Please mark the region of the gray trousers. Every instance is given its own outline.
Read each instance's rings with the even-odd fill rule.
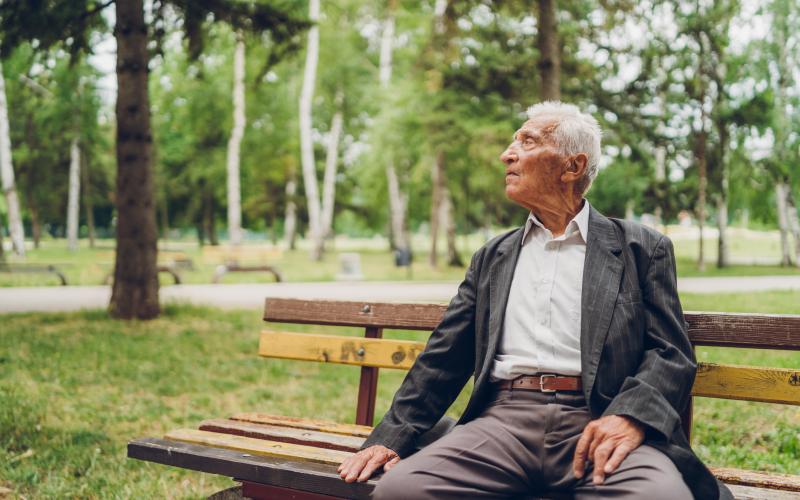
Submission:
[[[533,498],[542,495],[580,499],[598,498],[664,500],[692,499],[692,495],[672,461],[656,449],[643,445],[631,452],[614,473],[607,475],[603,485],[593,486],[590,466],[579,481],[572,472],[572,461],[577,442],[590,417],[583,395],[573,393],[545,393],[515,390],[496,391],[486,410],[476,419],[454,428],[451,432],[415,454],[402,460],[379,480],[373,494],[374,499],[461,499],[484,498]]]

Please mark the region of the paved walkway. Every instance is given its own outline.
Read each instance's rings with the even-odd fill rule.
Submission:
[[[361,282],[355,283],[325,282],[320,283],[221,284],[217,285],[174,285],[161,287],[161,297],[164,302],[190,303],[231,309],[238,308],[262,309],[265,297],[316,298],[348,300],[411,302],[447,302],[456,292],[458,282],[425,283],[413,282]],[[0,313],[31,311],[65,311],[106,308],[110,297],[110,286],[77,286],[55,287],[28,287],[0,288]],[[722,278],[684,278],[679,280],[679,291],[695,293],[754,292],[768,290],[800,290],[800,275],[793,276],[726,277]]]

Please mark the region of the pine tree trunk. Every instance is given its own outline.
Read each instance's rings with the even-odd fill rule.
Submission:
[[[117,221],[116,232],[116,258],[110,312],[115,318],[132,319],[149,319],[159,316],[157,264],[157,233],[155,211],[153,174],[151,160],[152,141],[148,87],[148,31],[144,21],[143,0],[117,0],[115,36],[117,45],[117,84],[118,90],[116,106],[117,128],[117,173],[116,196]]]
[[[70,149],[69,191],[68,195],[67,216],[67,229],[68,249],[72,251],[78,250],[78,230],[80,203],[80,172],[81,168],[80,161],[80,150],[78,138],[77,136],[72,139]]]
[[[322,255],[324,251],[324,242],[332,233],[332,229],[335,195],[335,185],[338,162],[338,148],[342,131],[343,121],[343,114],[341,109],[343,98],[343,94],[340,89],[337,93],[335,99],[335,105],[337,109],[332,119],[331,127],[328,138],[327,152],[323,184],[323,191],[321,221],[321,236],[316,243],[321,246],[313,253]]]
[[[541,100],[560,100],[560,57],[557,24],[557,11],[556,0],[538,0],[538,22],[537,45],[540,55],[538,65],[541,81]]]
[[[2,183],[2,189],[5,194],[6,206],[8,214],[8,225],[14,251],[19,256],[25,256],[24,237],[24,232],[19,201],[15,184],[15,180],[13,167],[8,116],[8,107],[5,89],[5,82],[2,71],[2,65],[0,65],[0,179]]]
[[[792,266],[789,237],[789,227],[787,205],[787,196],[788,186],[782,179],[776,183],[775,187],[776,207],[778,218],[778,223],[780,232],[781,252],[781,266]]]
[[[89,171],[89,165],[84,152],[83,159],[83,167],[81,170],[81,180],[84,205],[84,210],[86,215],[88,232],[89,244],[89,248],[95,248],[95,239],[96,237],[95,222],[93,210],[93,205],[91,197],[91,191]]]
[[[228,144],[227,157],[227,192],[228,214],[228,228],[231,245],[240,245],[242,241],[241,214],[240,165],[240,149],[245,127],[245,89],[244,85],[245,73],[245,48],[244,39],[242,33],[237,33],[234,60],[233,107],[233,127]]]
[[[297,220],[295,195],[296,197],[296,182],[294,170],[291,171],[286,186],[286,206],[284,228],[284,238],[286,246],[289,250],[296,250],[296,228]]]
[[[311,259],[316,261],[321,260],[323,244],[320,240],[323,238],[321,223],[321,213],[312,138],[312,118],[311,113],[318,60],[319,42],[319,29],[316,23],[319,18],[319,0],[309,0],[309,19],[313,24],[308,33],[308,41],[303,83],[299,106],[299,114],[302,170],[308,209],[309,225],[309,238],[311,242]]]

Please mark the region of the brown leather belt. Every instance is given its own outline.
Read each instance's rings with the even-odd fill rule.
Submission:
[[[550,374],[543,374],[532,376],[521,376],[515,379],[511,380],[500,381],[495,384],[499,389],[514,389],[544,392],[569,391],[582,391],[581,377],[577,376],[566,376]]]

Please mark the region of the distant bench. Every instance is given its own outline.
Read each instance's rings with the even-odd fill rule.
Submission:
[[[12,274],[29,273],[50,273],[57,276],[62,286],[67,286],[68,284],[65,276],[55,265],[45,264],[37,264],[31,263],[15,264],[0,262],[0,273]]]
[[[301,417],[290,417],[257,413],[240,413],[229,418],[206,420],[196,429],[181,429],[169,432],[162,438],[140,438],[128,443],[128,457],[232,477],[243,486],[218,498],[244,497],[261,499],[288,498],[300,499],[368,498],[376,482],[375,478],[363,483],[344,483],[336,471],[337,464],[359,448],[370,431],[373,422],[379,368],[409,369],[425,345],[419,342],[382,339],[383,328],[432,331],[442,318],[446,306],[427,304],[401,304],[281,299],[267,299],[263,320],[270,322],[363,327],[365,337],[262,331],[259,352],[264,357],[346,364],[361,367],[355,425]],[[800,316],[706,313],[686,313],[691,342],[696,346],[800,350]],[[800,370],[700,363],[692,394],[696,397],[707,397],[800,405]],[[800,476],[725,468],[711,468],[715,475],[730,486],[737,498],[797,499],[800,494]],[[683,417],[684,428],[691,431],[691,407]]]
[[[202,252],[204,261],[222,262],[215,269],[212,279],[212,283],[219,283],[227,273],[257,272],[271,273],[277,283],[283,281],[283,276],[277,268],[269,263],[282,257],[282,252],[278,249],[244,245],[242,246],[204,246]]]

